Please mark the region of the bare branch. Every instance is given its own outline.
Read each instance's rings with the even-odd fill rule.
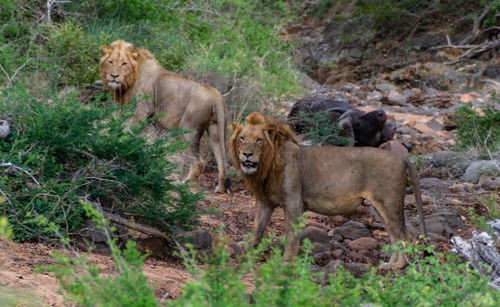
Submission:
[[[148,235],[161,238],[170,243],[173,244],[172,240],[164,233],[152,227],[136,223],[129,220],[107,212],[102,209],[100,203],[90,201],[87,196],[79,198],[81,199],[97,208],[103,214],[104,218],[109,219],[110,221]]]
[[[37,185],[37,186],[41,187],[41,185],[33,175],[26,170],[9,162],[5,163],[0,163],[0,167],[11,167],[15,169],[23,172],[29,176]]]

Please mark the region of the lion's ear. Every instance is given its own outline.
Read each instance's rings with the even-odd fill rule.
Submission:
[[[102,45],[101,48],[101,54],[103,57],[111,53],[112,48],[107,45]]]
[[[137,59],[139,56],[139,50],[136,48],[132,49],[129,53],[131,57],[132,56],[133,59],[136,60],[137,60]]]
[[[240,125],[231,124],[230,127],[231,131],[233,131],[233,132],[237,130],[241,130],[242,128],[242,126]]]
[[[267,134],[272,141],[274,141],[276,137],[278,128],[275,124],[268,124],[264,126],[263,126],[262,130]]]

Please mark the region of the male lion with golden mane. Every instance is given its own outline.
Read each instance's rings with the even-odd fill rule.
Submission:
[[[101,77],[107,89],[111,93],[116,104],[121,105],[131,104],[134,97],[143,95],[149,97],[139,102],[132,123],[149,118],[156,114],[165,114],[156,121],[162,128],[167,129],[174,127],[186,129],[195,131],[183,135],[184,139],[190,142],[188,150],[194,161],[191,165],[186,180],[194,180],[199,176],[204,166],[200,156],[200,140],[205,131],[208,131],[210,147],[214,154],[218,166],[219,178],[215,192],[223,192],[230,187],[230,182],[225,149],[226,105],[219,91],[212,87],[188,79],[180,75],[165,70],[150,52],[136,47],[132,44],[118,39],[109,46],[102,46],[102,57],[100,61],[100,67]]]
[[[409,171],[417,202],[417,209],[421,219],[422,231],[426,234],[423,217],[420,188],[416,172],[408,159],[394,153],[376,148],[362,147],[354,148],[332,147],[299,147],[289,127],[280,121],[267,118],[257,112],[253,112],[247,117],[243,126],[230,125],[233,132],[230,141],[230,151],[235,167],[241,170],[249,191],[256,197],[256,209],[253,232],[253,246],[257,245],[261,239],[274,209],[278,206],[283,206],[285,214],[285,228],[287,235],[287,245],[285,249],[285,258],[290,259],[296,255],[298,247],[298,240],[291,227],[305,210],[327,215],[345,214],[354,210],[366,199],[372,202],[385,223],[391,242],[410,239],[405,225],[403,208],[407,182],[407,170]],[[404,255],[395,252],[388,263],[383,264],[382,268],[402,268],[407,264]]]

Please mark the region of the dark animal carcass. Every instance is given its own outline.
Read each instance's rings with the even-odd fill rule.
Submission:
[[[328,122],[332,124],[338,124],[342,129],[341,135],[351,139],[351,146],[355,146],[360,147],[365,146],[376,147],[392,138],[395,132],[395,126],[387,121],[386,113],[382,110],[378,110],[367,113],[357,109],[342,101],[335,100],[319,97],[311,97],[299,100],[293,105],[291,110],[288,115],[288,122],[292,128],[298,133],[303,133],[307,121],[302,120],[301,116],[309,116],[310,119],[314,113],[324,112]],[[335,145],[326,143],[322,145]]]

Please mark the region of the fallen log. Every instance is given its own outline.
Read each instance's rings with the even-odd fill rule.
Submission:
[[[461,255],[470,262],[471,266],[480,272],[491,277],[490,286],[497,290],[500,290],[500,255],[497,250],[496,245],[496,241],[486,232],[477,233],[474,230],[472,238],[467,240],[457,236],[452,237],[451,242],[453,245],[452,251]],[[500,220],[493,222],[500,226]],[[495,227],[495,224],[489,224]]]
[[[140,224],[114,214],[104,211],[99,203],[90,201],[87,197],[82,197],[81,199],[86,202],[92,205],[101,212],[104,218],[109,220],[109,221],[128,228],[150,236],[160,238],[173,245],[175,245],[171,238],[170,238],[164,233],[160,231],[153,227]]]

